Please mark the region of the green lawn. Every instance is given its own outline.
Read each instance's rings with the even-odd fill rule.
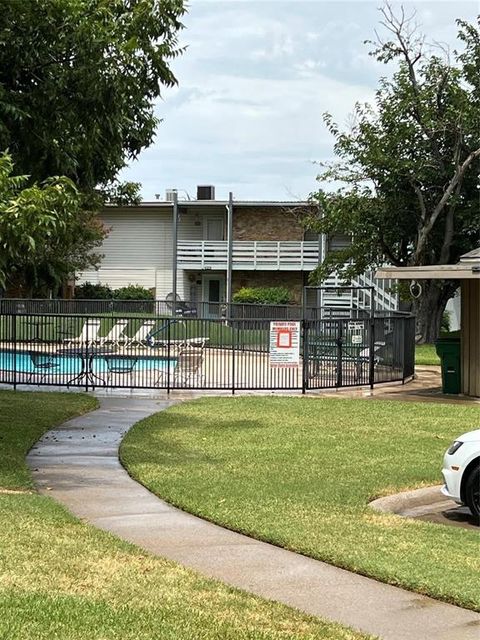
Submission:
[[[127,435],[121,447],[121,458],[131,474],[158,495],[188,511],[253,536],[354,571],[470,608],[480,609],[478,582],[480,563],[478,532],[422,522],[375,512],[366,505],[376,497],[405,489],[440,483],[443,453],[455,436],[478,425],[478,407],[427,403],[423,404],[365,400],[298,398],[260,398],[208,398],[182,404],[140,422]]]
[[[435,345],[431,344],[420,344],[415,346],[415,365],[440,365],[440,360],[436,353]]]
[[[31,393],[0,392],[0,616],[0,638],[7,640],[155,640],[288,640],[360,640],[366,636],[303,614],[282,605],[251,596],[212,580],[204,579],[194,572],[152,555],[81,522],[51,499],[32,492],[32,482],[24,461],[24,455],[32,443],[48,428],[70,417],[95,407],[95,399],[79,394]]]
[[[209,346],[228,347],[234,345],[238,348],[255,346],[264,350],[268,348],[269,333],[265,322],[238,321],[232,326],[218,320],[204,320],[190,319],[186,321],[143,314],[96,314],[96,318],[100,319],[100,325],[99,336],[105,336],[115,324],[119,318],[125,317],[129,320],[124,333],[131,338],[146,320],[155,320],[156,324],[151,332],[156,335],[157,340],[167,340],[168,336],[173,340],[202,337],[209,337]],[[31,317],[0,316],[0,339],[8,342],[21,341],[33,341],[38,334],[45,342],[55,342],[67,338],[73,338],[79,335],[87,316],[60,316],[53,317],[44,317],[44,323],[38,327],[31,323]]]

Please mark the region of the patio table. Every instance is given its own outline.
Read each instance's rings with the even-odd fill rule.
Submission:
[[[86,384],[90,383],[93,386],[98,386],[98,381],[103,385],[105,385],[105,380],[94,372],[93,367],[94,358],[98,357],[116,354],[117,350],[114,348],[107,348],[103,347],[97,348],[86,345],[82,348],[69,348],[59,349],[56,353],[59,355],[77,357],[81,359],[82,365],[81,371],[67,382],[67,387],[75,382],[80,382],[84,379]]]
[[[48,320],[43,317],[38,319],[23,319],[24,324],[35,327],[35,331],[34,336],[32,340],[34,342],[41,342],[45,341],[40,337],[40,327],[46,326],[55,324],[53,320]]]

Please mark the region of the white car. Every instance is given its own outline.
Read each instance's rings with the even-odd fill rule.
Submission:
[[[471,511],[478,525],[480,521],[480,428],[459,436],[445,453],[442,472],[445,484],[442,488],[442,493],[459,504],[466,504]]]

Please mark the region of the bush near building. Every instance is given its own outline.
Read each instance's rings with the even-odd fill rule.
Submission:
[[[233,303],[268,304],[292,304],[293,301],[291,293],[286,287],[243,287],[233,295]]]
[[[96,300],[108,300],[112,299],[128,301],[133,300],[154,300],[154,295],[152,291],[140,285],[133,284],[114,290],[113,291],[109,285],[95,284],[87,282],[75,287],[75,299]]]

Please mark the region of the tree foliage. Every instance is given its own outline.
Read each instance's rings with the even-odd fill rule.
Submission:
[[[321,233],[348,233],[352,239],[351,246],[340,252],[330,254],[315,275],[318,282],[335,269],[342,271],[347,278],[385,263],[401,266],[452,263],[478,244],[480,224],[478,195],[480,158],[480,35],[477,26],[458,21],[460,43],[464,50],[451,54],[442,48],[428,47],[410,18],[403,13],[398,19],[387,5],[383,10],[383,26],[391,37],[386,40],[378,39],[372,53],[380,62],[398,64],[391,78],[382,78],[373,105],[356,104],[350,129],[342,132],[329,114],[324,115],[326,123],[335,140],[336,161],[324,166],[318,180],[342,184],[334,193],[322,189],[312,196],[319,205],[320,217],[307,222]],[[451,283],[432,284],[425,286],[424,309],[417,308],[423,333],[430,339],[437,333],[444,305],[456,287]]]
[[[106,232],[93,216],[105,202],[124,204],[138,201],[139,184],[118,182],[118,172],[152,142],[159,121],[154,114],[154,103],[163,88],[177,82],[170,68],[170,61],[180,53],[177,42],[184,6],[181,0],[2,0],[0,15],[0,150],[9,150],[1,160],[2,219],[0,223],[0,239],[3,249],[0,259],[0,285],[23,285],[26,294],[54,288],[77,271],[96,264],[99,257],[91,253]],[[13,164],[21,177],[13,177]]]
[[[63,175],[73,180],[80,190],[89,191],[113,181],[122,168],[152,142],[159,121],[154,114],[154,102],[160,95],[162,86],[172,86],[176,81],[169,65],[171,60],[180,53],[176,38],[184,8],[182,0],[21,0],[2,0],[0,15],[0,149],[9,149],[18,171],[29,176],[33,183],[52,176]]]
[[[42,183],[29,184],[27,176],[13,176],[13,163],[10,156],[3,154],[0,158],[0,287],[28,284],[28,293],[57,289],[74,271],[97,265],[100,257],[91,251],[100,244],[106,232],[93,212],[85,207],[84,198],[69,178],[49,178]]]

